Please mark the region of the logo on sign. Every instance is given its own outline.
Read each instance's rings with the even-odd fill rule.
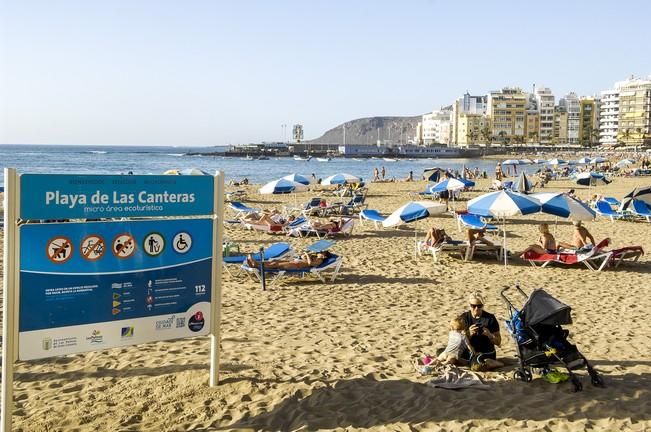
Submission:
[[[52,339],[50,338],[46,338],[42,340],[42,346],[43,350],[47,351],[51,349],[52,347]]]
[[[121,338],[132,338],[134,334],[134,326],[128,326],[126,327],[122,327],[121,330]]]
[[[100,331],[98,330],[93,330],[93,331],[90,336],[85,339],[90,342],[92,344],[102,344],[103,342],[103,336],[102,336]]]
[[[100,259],[104,255],[106,248],[104,239],[98,235],[92,234],[83,239],[81,243],[80,251],[83,258],[90,261],[94,261]]]
[[[47,245],[46,251],[48,259],[53,262],[59,264],[63,263],[70,259],[73,252],[73,248],[72,243],[68,237],[59,236],[50,240]]]
[[[152,256],[156,256],[160,255],[163,251],[165,246],[165,241],[163,237],[160,233],[152,232],[144,237],[143,242],[143,249],[147,255]]]
[[[164,330],[171,329],[175,320],[175,314],[170,317],[162,320],[157,320],[155,323],[155,329],[158,330]]]
[[[191,331],[196,332],[200,331],[204,326],[205,322],[205,320],[202,312],[201,311],[197,311],[190,319],[188,323],[188,326]]]
[[[134,253],[136,249],[136,242],[133,236],[129,233],[123,233],[118,235],[113,239],[112,246],[112,250],[114,255],[119,258],[125,259],[131,257]]]
[[[172,245],[174,250],[178,253],[183,254],[187,253],[190,249],[192,245],[192,237],[186,232],[179,232],[174,236]]]

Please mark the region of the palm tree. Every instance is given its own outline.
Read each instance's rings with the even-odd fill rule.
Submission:
[[[592,129],[590,135],[591,140],[591,144],[596,143],[598,143],[600,139],[600,131],[597,129]]]
[[[533,132],[529,132],[528,137],[529,135],[530,140],[532,143],[538,140],[538,135],[539,135],[537,131],[531,131]]]
[[[505,138],[507,135],[508,134],[504,131],[500,131],[498,134],[499,140],[503,143],[505,143]]]
[[[624,130],[620,135],[620,136],[623,142],[628,145],[631,137],[631,131],[630,129],[629,129]]]
[[[489,126],[485,126],[481,131],[481,135],[488,144],[491,145],[494,138],[492,134],[492,131]]]

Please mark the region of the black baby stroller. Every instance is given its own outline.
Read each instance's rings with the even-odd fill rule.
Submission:
[[[549,372],[552,365],[562,365],[567,369],[575,391],[582,391],[582,385],[579,379],[572,371],[585,367],[590,375],[592,384],[601,388],[604,384],[602,378],[596,370],[592,368],[588,361],[567,338],[569,332],[560,326],[572,323],[571,314],[571,307],[561,302],[543,290],[538,288],[528,296],[518,285],[514,286],[526,300],[521,310],[516,309],[505,293],[511,288],[506,286],[500,293],[506,305],[510,319],[506,321],[506,326],[517,347],[520,366],[514,373],[514,378],[527,382],[532,380],[531,368],[540,368],[543,374]]]

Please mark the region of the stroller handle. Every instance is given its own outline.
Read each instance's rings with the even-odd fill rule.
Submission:
[[[505,285],[503,289],[499,292],[503,300],[508,306],[513,307],[514,307],[510,300],[508,298],[505,293],[513,287],[506,285]],[[516,282],[515,287],[515,288],[525,299],[529,297],[528,296],[521,288],[519,282]]]

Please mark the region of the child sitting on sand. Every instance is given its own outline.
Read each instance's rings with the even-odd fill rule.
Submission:
[[[431,373],[434,367],[442,365],[466,365],[467,361],[461,358],[461,354],[467,349],[474,355],[474,352],[469,342],[466,330],[465,321],[459,317],[455,317],[450,322],[447,347],[436,358],[426,355],[415,364],[417,370],[424,375]]]

